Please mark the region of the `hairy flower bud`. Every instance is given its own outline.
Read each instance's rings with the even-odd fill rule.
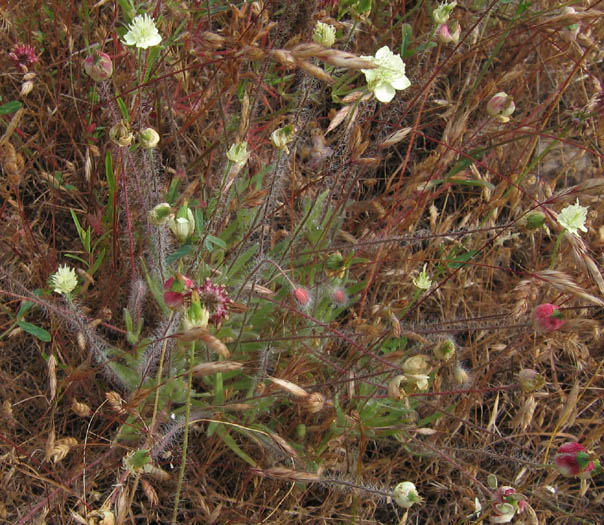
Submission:
[[[156,130],[150,127],[140,132],[139,137],[140,143],[143,148],[150,149],[155,148],[158,144],[160,140],[160,136]]]
[[[421,497],[420,497],[414,484],[408,481],[405,481],[398,484],[395,488],[393,492],[393,498],[396,503],[400,506],[406,509],[410,508],[414,504],[423,502]]]
[[[432,15],[434,20],[436,24],[445,24],[448,20],[451,13],[456,6],[458,2],[454,1],[450,3],[441,3],[437,8],[432,11]]]
[[[194,215],[186,203],[182,204],[175,216],[170,216],[167,222],[169,227],[177,239],[182,243],[186,242],[195,230],[195,222]]]
[[[109,79],[112,75],[113,71],[113,66],[112,61],[109,55],[103,52],[95,51],[84,60],[84,69],[87,75],[91,77],[94,81],[99,82]]]
[[[448,23],[441,24],[437,31],[437,37],[440,42],[446,45],[451,44],[455,45],[459,42],[461,31],[461,27],[459,23],[455,20]]]
[[[285,152],[285,153],[289,153],[288,144],[294,140],[295,136],[295,130],[293,125],[289,124],[273,131],[270,136],[270,139],[272,143],[276,148]]]
[[[545,221],[545,215],[541,212],[535,211],[526,215],[523,222],[526,229],[529,230],[536,230],[540,228],[544,225]]]
[[[540,389],[545,384],[545,380],[539,373],[534,370],[530,369],[522,369],[517,375],[519,383],[523,392],[528,393],[534,392]]]
[[[487,104],[486,110],[488,114],[503,123],[508,122],[515,109],[515,104],[511,96],[508,95],[504,92],[499,92],[492,97]]]
[[[172,212],[172,208],[169,204],[164,202],[157,205],[151,210],[148,215],[150,223],[156,226],[158,226],[167,222]]]
[[[182,275],[178,274],[176,276],[169,279],[163,284],[164,294],[164,301],[167,307],[173,310],[178,310],[183,306],[185,298],[191,291],[194,286],[194,282],[190,279]]]
[[[454,341],[451,339],[445,339],[437,344],[434,349],[434,354],[435,358],[444,361],[448,361],[454,356],[456,349]]]

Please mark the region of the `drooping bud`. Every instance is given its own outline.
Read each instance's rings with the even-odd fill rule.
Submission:
[[[405,481],[398,484],[395,488],[393,492],[393,498],[396,503],[400,506],[406,509],[417,503],[421,503],[422,499],[419,495],[415,486],[412,482]]]
[[[182,243],[186,242],[195,230],[195,220],[193,214],[185,201],[180,207],[176,215],[174,216],[170,216],[168,220],[168,225],[171,230],[177,239]]]
[[[151,210],[148,215],[150,223],[157,226],[164,224],[168,220],[170,215],[172,212],[172,208],[169,204],[164,202],[157,205]]]
[[[527,230],[535,230],[539,229],[544,225],[545,221],[545,215],[541,212],[535,211],[526,215],[524,219],[524,225]]]
[[[443,361],[447,361],[451,359],[454,355],[456,350],[455,344],[452,339],[445,339],[437,344],[434,349],[434,355],[436,359]]]
[[[291,124],[289,124],[272,132],[270,139],[272,143],[276,148],[285,152],[285,153],[289,153],[288,144],[294,140],[295,134],[295,127]]]
[[[183,329],[186,331],[196,328],[206,328],[209,320],[209,311],[201,305],[199,294],[196,290],[193,290],[191,297],[191,303],[184,316],[183,317]]]
[[[487,104],[486,109],[488,114],[503,123],[508,122],[515,109],[515,104],[511,96],[508,95],[504,92],[499,92],[492,97]]]
[[[451,13],[456,6],[458,2],[454,1],[450,3],[441,3],[437,8],[432,11],[432,15],[434,20],[436,24],[443,24],[447,22]]]
[[[541,304],[534,311],[533,316],[536,328],[540,331],[545,332],[552,332],[559,329],[565,322],[557,305],[549,303]]]
[[[540,389],[545,384],[545,380],[539,373],[532,369],[522,369],[517,375],[519,383],[523,392],[527,393],[531,393],[536,391]]]
[[[448,23],[441,24],[437,32],[437,37],[440,42],[446,45],[451,44],[455,45],[459,42],[461,31],[461,27],[459,23],[455,20]]]
[[[113,71],[113,66],[112,61],[108,54],[99,51],[95,51],[85,59],[84,65],[84,69],[87,75],[91,77],[94,81],[99,82],[109,79],[112,75]]]
[[[160,140],[160,136],[156,130],[150,127],[145,129],[140,132],[139,137],[140,143],[143,148],[150,149],[155,148],[158,144]]]

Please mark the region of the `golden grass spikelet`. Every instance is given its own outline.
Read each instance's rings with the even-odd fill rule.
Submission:
[[[119,393],[112,391],[106,393],[105,396],[111,407],[115,412],[121,415],[126,415],[127,411],[124,407],[125,401],[121,397]]]
[[[77,440],[72,437],[66,437],[68,438],[63,438],[55,442],[51,452],[50,457],[55,464],[63,460],[67,455],[72,448],[78,444]]]
[[[49,379],[49,383],[50,399],[51,401],[55,398],[56,394],[57,381],[56,372],[56,358],[54,354],[51,354],[48,359],[47,364],[48,375]]]
[[[85,403],[81,402],[80,403],[75,397],[72,401],[71,407],[74,413],[81,417],[88,417],[92,414],[92,410],[90,406]]]
[[[214,336],[210,334],[206,328],[198,327],[179,334],[175,337],[182,341],[189,342],[198,340],[204,343],[208,348],[210,350],[220,355],[226,359],[230,358],[230,352],[224,343]]]
[[[268,435],[272,439],[282,452],[293,458],[298,458],[298,454],[289,444],[286,440],[277,434],[269,433]]]
[[[141,485],[146,498],[149,502],[149,504],[153,507],[157,506],[159,501],[157,493],[151,483],[144,479],[141,479]]]
[[[6,398],[2,403],[0,410],[0,414],[5,421],[6,419],[6,424],[11,427],[15,425],[16,421],[13,415],[13,411],[11,402]]]
[[[525,431],[530,425],[533,419],[534,413],[537,403],[533,395],[528,395],[512,421],[512,426],[518,428],[521,432],[525,432]]]
[[[325,82],[329,84],[333,84],[334,82],[333,78],[321,68],[309,62],[305,61],[299,61],[298,66],[303,70],[316,78]]]
[[[250,469],[256,474],[273,479],[283,480],[297,482],[314,482],[321,481],[321,477],[319,475],[306,472],[302,472],[282,467],[276,467],[263,470],[261,469]]]
[[[149,463],[145,465],[144,470],[145,475],[148,475],[153,478],[160,481],[167,481],[171,479],[171,475],[166,471],[161,468]]]
[[[546,282],[555,288],[561,291],[590,302],[599,306],[604,306],[604,301],[588,293],[571,280],[569,276],[563,272],[552,270],[543,270],[534,274],[534,278]]]
[[[306,399],[310,394],[302,388],[295,384],[287,380],[271,377],[267,378],[270,381],[282,390],[292,395],[297,398]]]
[[[201,363],[193,368],[193,375],[197,377],[201,377],[218,373],[224,372],[228,372],[240,370],[244,367],[243,363],[238,362],[234,361],[220,361],[218,362],[211,362]]]

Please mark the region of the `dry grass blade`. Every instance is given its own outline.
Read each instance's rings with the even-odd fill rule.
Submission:
[[[542,271],[534,273],[534,278],[545,282],[557,289],[561,291],[595,304],[599,306],[604,306],[604,301],[588,293],[571,280],[569,276],[563,272],[554,270],[542,270]]]

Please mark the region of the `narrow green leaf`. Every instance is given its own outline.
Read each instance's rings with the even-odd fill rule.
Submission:
[[[18,321],[17,325],[29,334],[45,342],[51,342],[51,337],[49,332],[31,323],[24,321]]]

